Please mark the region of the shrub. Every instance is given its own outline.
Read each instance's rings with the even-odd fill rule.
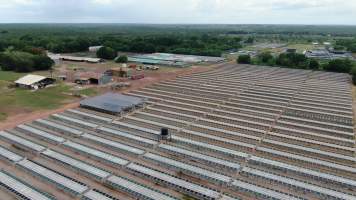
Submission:
[[[352,66],[351,72],[353,84],[356,85],[356,66],[354,66],[353,68]]]
[[[274,59],[273,55],[269,52],[263,52],[258,55],[259,60],[263,63],[267,63],[271,61],[270,60]]]
[[[309,64],[309,69],[313,69],[314,70],[319,69],[320,65],[318,61],[314,59],[310,59]]]
[[[121,55],[123,56],[119,56],[115,61],[117,63],[127,63],[128,61],[128,57],[125,55]]]
[[[240,55],[237,60],[238,63],[243,64],[250,64],[251,62],[251,56],[249,55]]]

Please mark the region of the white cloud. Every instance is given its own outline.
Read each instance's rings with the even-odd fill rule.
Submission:
[[[92,22],[135,23],[246,23],[299,24],[356,24],[356,1],[322,0],[216,0],[60,0],[0,0],[0,22]]]

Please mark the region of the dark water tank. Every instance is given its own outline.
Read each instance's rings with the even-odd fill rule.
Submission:
[[[161,128],[161,135],[164,136],[168,136],[169,134],[168,128]]]

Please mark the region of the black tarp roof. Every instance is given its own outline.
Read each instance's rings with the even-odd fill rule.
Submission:
[[[80,102],[80,106],[85,107],[91,109],[98,110],[110,113],[119,113],[128,109],[141,105],[145,102],[146,99],[115,93],[105,93],[107,94],[86,99]]]

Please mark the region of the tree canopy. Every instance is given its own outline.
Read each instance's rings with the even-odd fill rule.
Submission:
[[[128,57],[126,55],[122,55],[118,57],[115,61],[115,62],[120,63],[127,63],[128,61]]]
[[[332,72],[347,73],[349,73],[351,70],[353,66],[353,64],[351,60],[347,59],[337,59],[329,62],[329,63],[324,66],[324,70]]]
[[[309,62],[309,69],[316,70],[318,70],[320,67],[320,63],[315,59],[310,59]]]
[[[259,56],[257,56],[259,60],[263,63],[267,63],[271,60],[274,59],[273,55],[269,52],[263,52],[259,54],[257,55]]]
[[[97,54],[96,52],[98,58],[106,59],[110,60],[114,60],[112,59],[116,58],[117,54],[115,50],[109,47],[101,47],[97,52]]]
[[[281,54],[280,54],[276,61],[277,65],[284,66],[292,68],[307,69],[308,67],[308,59],[304,54],[292,53],[283,53]]]
[[[249,55],[240,55],[237,60],[238,63],[243,64],[250,64],[251,62],[251,56]]]
[[[26,52],[16,51],[6,51],[0,54],[0,61],[1,69],[4,70],[8,71],[25,72],[29,72],[37,70],[47,70],[51,68],[54,64],[54,61],[49,58],[48,56],[44,55],[37,55]]]

